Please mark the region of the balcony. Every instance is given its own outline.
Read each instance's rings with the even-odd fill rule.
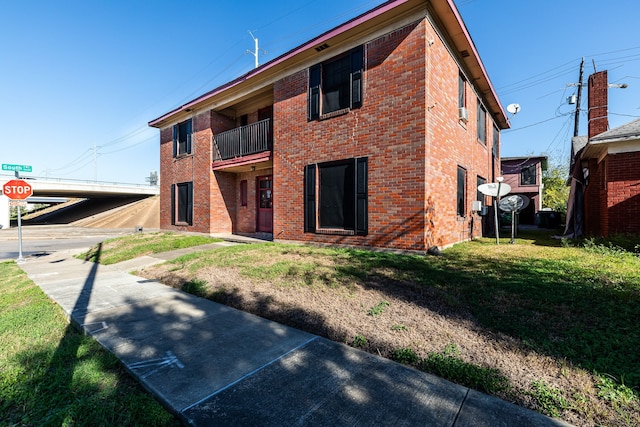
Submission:
[[[254,123],[214,135],[212,143],[213,159],[214,162],[225,162],[242,159],[250,156],[271,151],[272,145],[271,119],[266,119]]]

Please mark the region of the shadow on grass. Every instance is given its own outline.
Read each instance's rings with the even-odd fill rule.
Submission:
[[[329,277],[318,277],[302,268],[301,264],[291,267],[289,277],[296,276],[308,284],[318,280],[329,282],[336,278],[345,283],[356,277],[366,287],[430,310],[452,319],[470,320],[488,334],[505,334],[518,340],[529,348],[543,354],[568,361],[593,373],[609,375],[628,386],[637,389],[640,385],[640,333],[634,322],[640,317],[640,282],[626,283],[617,281],[595,269],[577,265],[575,259],[559,257],[555,259],[507,257],[497,258],[487,251],[487,255],[468,254],[453,248],[440,257],[402,256],[387,253],[344,249],[335,259],[335,272],[320,272]],[[250,308],[256,314],[346,343],[353,337],[341,337],[341,331],[330,331],[314,313],[293,317],[280,307],[270,306],[266,300],[263,305]],[[533,238],[533,244],[548,247],[560,247],[563,243],[550,237],[550,230],[536,232],[523,232],[520,237]],[[246,310],[238,296],[232,293],[218,292],[212,299]],[[487,245],[487,240],[468,244]],[[518,244],[518,249],[526,250],[527,244]],[[390,268],[394,274],[386,273]]]

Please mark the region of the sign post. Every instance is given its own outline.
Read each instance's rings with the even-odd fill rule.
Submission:
[[[21,180],[14,179],[9,181],[3,185],[2,189],[4,194],[12,201],[24,201],[33,194],[33,189],[28,182]],[[22,251],[22,240],[21,217],[21,204],[18,203],[17,209],[18,215],[18,229],[19,251],[19,255],[17,261],[19,263],[25,262]],[[4,170],[4,165],[2,165]]]

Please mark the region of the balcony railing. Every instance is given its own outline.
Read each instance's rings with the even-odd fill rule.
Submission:
[[[228,160],[271,150],[272,145],[271,124],[271,119],[266,119],[261,121],[227,131],[214,135],[213,140],[213,161]]]

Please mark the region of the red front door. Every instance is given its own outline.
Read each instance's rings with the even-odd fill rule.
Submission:
[[[257,178],[257,194],[258,202],[257,225],[257,231],[271,233],[273,232],[273,180],[271,175],[269,176],[262,176]]]

